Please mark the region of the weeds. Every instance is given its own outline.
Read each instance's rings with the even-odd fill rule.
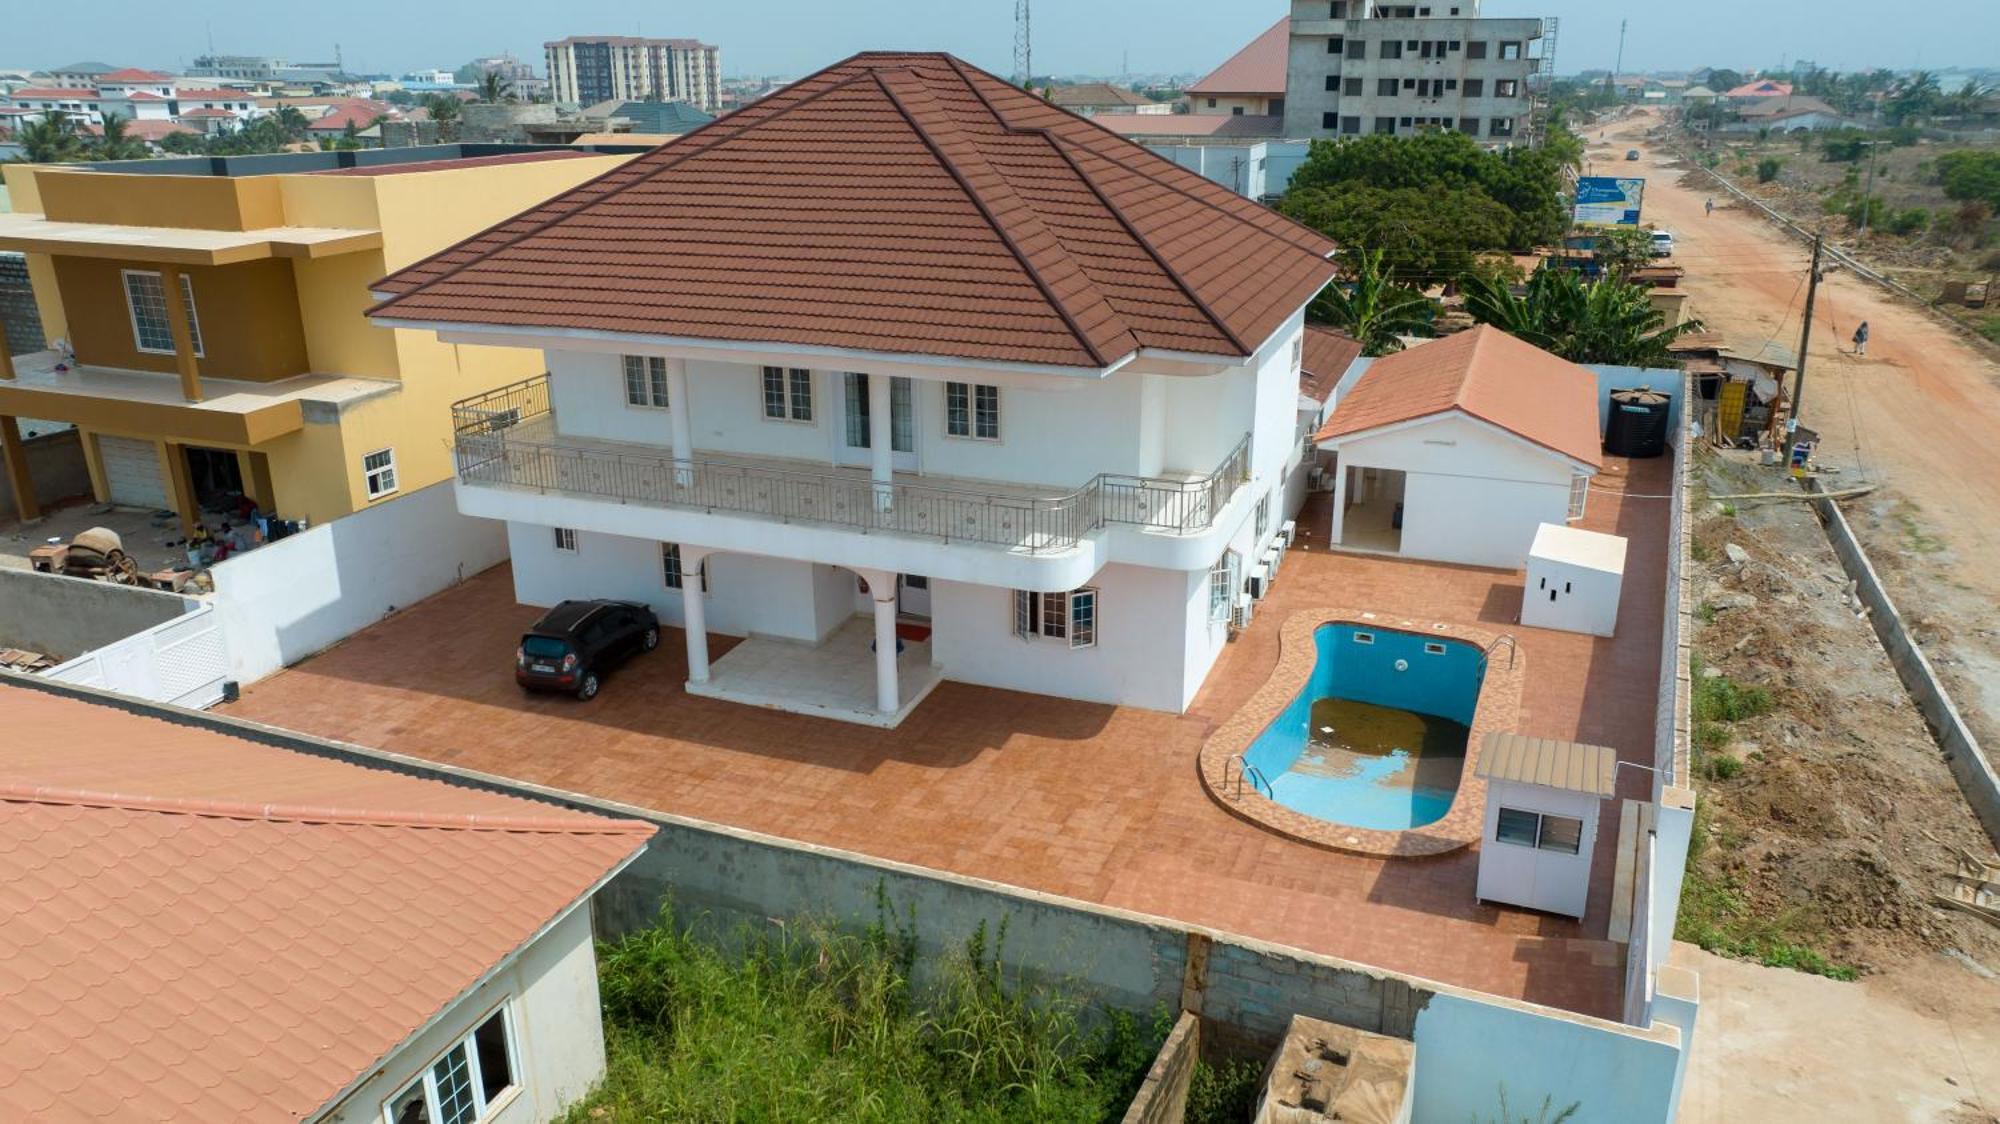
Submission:
[[[1816,936],[1805,912],[1793,909],[1771,917],[1755,916],[1730,874],[1713,871],[1706,862],[1713,844],[1726,852],[1738,849],[1744,841],[1739,833],[1714,827],[1710,800],[1697,801],[1675,934],[1676,939],[1687,941],[1716,954],[1851,982],[1859,975],[1852,967],[1835,964],[1806,943]]]
[[[607,1036],[608,1075],[600,1087],[565,1118],[578,1124],[600,1120],[868,1119],[873,1120],[1095,1120],[1120,1115],[1138,1087],[1166,1030],[1164,1017],[1145,1027],[1125,1013],[1087,1011],[1072,998],[1021,981],[1004,963],[1005,923],[991,933],[981,924],[958,953],[942,961],[934,986],[914,986],[915,936],[878,894],[878,923],[857,936],[811,920],[786,922],[773,930],[738,929],[727,945],[700,939],[665,908],[656,926],[600,948],[600,977]]]
[[[1258,1061],[1237,1059],[1213,1063],[1198,1061],[1189,1086],[1185,1118],[1186,1124],[1240,1124],[1250,1118],[1263,1083],[1264,1065]]]

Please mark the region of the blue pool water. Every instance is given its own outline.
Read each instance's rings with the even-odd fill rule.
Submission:
[[[1365,829],[1400,830],[1432,823],[1448,812],[1458,787],[1469,730],[1483,680],[1484,663],[1479,649],[1463,642],[1385,629],[1326,623],[1315,631],[1316,664],[1301,692],[1246,750],[1246,760],[1268,780],[1277,803],[1317,818]]]

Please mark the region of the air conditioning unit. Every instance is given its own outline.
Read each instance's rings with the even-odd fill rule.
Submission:
[[[1274,582],[1278,572],[1283,553],[1281,547],[1274,542],[1266,550],[1261,561],[1269,574],[1272,581]]]
[[[1246,584],[1246,588],[1251,598],[1261,601],[1266,595],[1270,586],[1270,577],[1268,569],[1264,565],[1260,564],[1251,569]]]
[[[1238,594],[1232,606],[1230,615],[1229,626],[1232,630],[1241,630],[1247,628],[1251,621],[1254,610],[1254,605],[1251,597],[1247,594]]]
[[[1278,538],[1285,548],[1289,549],[1295,542],[1297,528],[1295,520],[1287,520],[1282,523],[1278,533]]]

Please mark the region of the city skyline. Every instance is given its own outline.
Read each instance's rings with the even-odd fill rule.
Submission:
[[[619,34],[697,38],[721,47],[725,76],[802,75],[862,49],[944,49],[1000,74],[1012,69],[1013,3],[994,0],[945,7],[903,0],[846,8],[788,0],[693,12],[667,20],[657,9],[626,1],[572,4],[555,16],[538,6],[490,4],[476,31],[454,16],[368,1],[322,10],[224,8],[204,3],[163,22],[150,19],[158,9],[124,0],[110,0],[89,10],[31,7],[13,16],[9,48],[0,66],[46,68],[84,59],[180,71],[208,51],[325,62],[337,51],[355,73],[395,73],[460,65],[474,57],[511,53],[542,69],[542,43],[572,35]],[[1618,55],[1620,22],[1626,22],[1623,53],[1625,71],[1723,66],[1741,70],[1772,68],[1804,58],[1834,69],[1945,69],[1993,65],[1990,46],[2000,39],[2000,9],[1974,0],[1942,0],[1853,35],[1857,22],[1879,9],[1861,0],[1746,5],[1727,0],[1692,0],[1667,8],[1565,0],[1507,0],[1485,4],[1484,16],[1555,16],[1562,21],[1555,68],[1561,73],[1610,68]],[[1077,0],[1036,10],[1034,44],[1038,74],[1200,74],[1212,68],[1289,10],[1283,2],[1228,8],[1177,0],[1154,3],[1142,23],[1112,0]]]

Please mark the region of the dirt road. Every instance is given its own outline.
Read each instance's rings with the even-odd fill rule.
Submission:
[[[1840,481],[1880,482],[1886,489],[1854,512],[1879,567],[1887,556],[1891,588],[1907,618],[1938,620],[1956,690],[1988,744],[2000,740],[2000,567],[1989,565],[2000,549],[2000,367],[1979,346],[1866,281],[1835,271],[1820,288],[1804,394],[1803,423],[1822,434],[1819,462],[1841,469]],[[1789,235],[1722,191],[1680,185],[1685,170],[1644,138],[1659,119],[1646,111],[1588,134],[1595,172],[1618,175],[1632,168],[1646,176],[1645,219],[1673,232],[1693,313],[1736,345],[1754,348],[1772,337],[1793,350],[1799,345],[1807,250]],[[1872,329],[1866,358],[1850,355],[1852,331],[1864,319]],[[1643,153],[1636,163],[1622,159],[1631,147]],[[1703,214],[1706,198],[1717,200],[1714,215]]]

